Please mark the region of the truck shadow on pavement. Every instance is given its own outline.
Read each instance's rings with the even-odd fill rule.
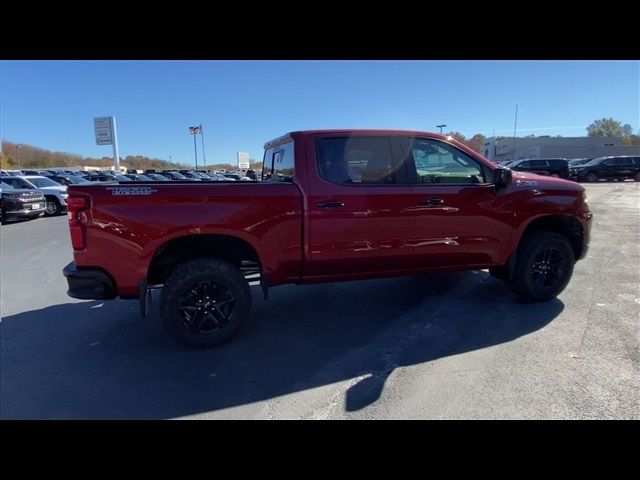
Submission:
[[[262,401],[327,385],[337,391],[344,411],[357,411],[379,400],[387,379],[396,367],[415,365],[508,342],[544,327],[565,308],[559,299],[539,304],[520,304],[505,285],[482,272],[466,272],[299,287],[288,286],[272,289],[267,303],[254,288],[252,320],[234,341],[217,349],[195,350],[177,344],[162,330],[156,304],[150,317],[140,318],[137,301],[83,302],[62,304],[2,318],[0,352],[2,357],[0,412],[1,418],[84,419],[143,419],[180,417],[207,413],[218,418],[269,418],[272,413]],[[311,399],[306,411],[274,413],[278,417],[320,417]],[[242,410],[220,410],[243,405]]]

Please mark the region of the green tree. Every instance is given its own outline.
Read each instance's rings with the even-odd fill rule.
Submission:
[[[452,131],[447,134],[449,136],[462,143],[466,143],[466,137],[462,134],[461,133],[456,131]]]
[[[618,121],[617,121],[612,118],[602,118],[591,123],[586,129],[590,137],[606,136],[617,137],[629,137],[632,133],[632,127],[628,124],[623,125]]]
[[[466,143],[469,147],[477,152],[481,153],[484,147],[484,143],[486,142],[486,138],[483,134],[477,133],[469,140]]]

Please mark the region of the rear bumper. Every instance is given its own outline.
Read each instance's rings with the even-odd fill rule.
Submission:
[[[97,269],[78,269],[73,261],[63,269],[63,273],[67,280],[69,288],[67,294],[73,298],[82,299],[97,299],[106,300],[116,298],[116,289],[111,279],[103,272]]]

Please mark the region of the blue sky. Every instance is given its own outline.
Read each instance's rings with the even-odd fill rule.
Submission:
[[[236,151],[246,151],[255,159],[261,159],[263,143],[292,130],[324,128],[382,128],[436,131],[436,124],[447,124],[445,131],[456,130],[469,137],[475,133],[509,135],[513,133],[515,104],[519,104],[518,134],[586,136],[585,126],[597,118],[610,117],[631,125],[635,133],[640,127],[640,61],[142,61],[1,61],[0,66],[0,136],[9,141],[94,157],[111,156],[111,146],[95,146],[92,117],[116,115],[120,156],[142,155],[193,164],[193,139],[187,127],[203,122],[207,163],[235,163]],[[201,143],[198,136],[198,160],[202,161]]]

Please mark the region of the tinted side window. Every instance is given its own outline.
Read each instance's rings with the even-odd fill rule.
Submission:
[[[619,159],[614,159],[614,164],[617,165],[626,166],[633,165],[633,162],[631,158],[617,158]]]
[[[293,182],[294,168],[294,142],[289,142],[267,149],[265,152],[263,161],[264,169],[264,180],[282,182]]]
[[[321,177],[331,182],[341,184],[393,184],[400,183],[398,171],[401,165],[395,164],[391,151],[390,139],[383,137],[329,137],[318,139],[316,144],[318,166]]]
[[[563,160],[551,160],[547,162],[549,162],[550,166],[557,168],[561,168],[567,166],[568,164],[568,162]]]
[[[20,189],[28,189],[32,188],[26,181],[18,178],[12,178],[8,179],[3,179],[4,183],[9,183],[13,188]]]
[[[532,160],[529,162],[529,166],[532,167],[536,168],[540,167],[544,167],[548,166],[547,161],[543,160]]]
[[[481,165],[466,154],[452,146],[445,143],[429,139],[415,138],[411,144],[410,151],[417,174],[417,182],[421,184],[428,183],[446,183],[467,184],[484,182],[483,171]]]

